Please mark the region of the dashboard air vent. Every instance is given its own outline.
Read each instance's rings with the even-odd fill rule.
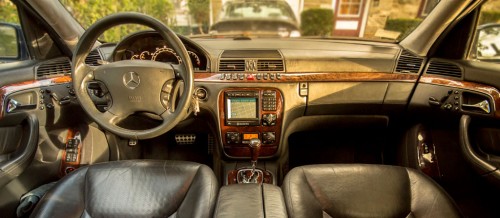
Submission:
[[[245,60],[221,60],[219,64],[219,71],[223,72],[234,71],[244,71],[245,69]]]
[[[429,63],[429,64],[428,68],[426,72],[427,74],[444,75],[442,76],[458,77],[458,78],[462,77],[462,69],[457,65],[452,63],[440,61],[436,61],[434,60]]]
[[[35,69],[37,79],[49,78],[50,77],[68,74],[72,73],[71,72],[71,63],[69,59],[67,58],[57,58],[59,59],[55,59],[44,62],[37,66]]]
[[[283,60],[258,60],[257,65],[257,71],[284,71],[284,69]]]
[[[397,63],[396,70],[394,70],[398,73],[413,73],[417,74],[422,66],[423,58],[416,56],[405,50],[401,53]]]
[[[87,57],[86,56],[85,62],[87,65],[96,66],[102,65],[99,63],[102,59],[102,58],[100,54],[99,50],[95,49],[96,50],[91,51]]]

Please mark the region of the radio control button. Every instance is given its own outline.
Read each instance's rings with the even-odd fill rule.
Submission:
[[[220,76],[220,80],[224,80],[226,76],[223,72]]]
[[[262,125],[267,126],[272,126],[276,125],[277,115],[273,113],[269,114],[263,114],[262,117]]]
[[[239,79],[238,78],[238,75],[235,73],[232,74],[232,79],[235,80]]]
[[[262,78],[262,74],[261,73],[257,73],[256,75],[256,79],[259,80],[263,79]]]
[[[263,140],[262,141],[263,144],[271,144],[275,143],[276,139],[276,135],[275,132],[264,132],[262,135]]]
[[[266,80],[269,78],[269,74],[268,73],[264,73],[266,74],[263,74],[263,79]]]
[[[271,74],[273,73],[269,74],[270,80],[274,80],[275,78],[275,74]]]

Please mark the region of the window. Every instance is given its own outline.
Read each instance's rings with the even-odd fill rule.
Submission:
[[[500,1],[488,1],[481,7],[481,11],[479,16],[479,20],[477,25],[477,29],[474,43],[471,50],[470,58],[475,60],[496,63],[500,63]]]
[[[350,16],[355,17],[360,16],[362,4],[362,0],[340,0],[339,5],[339,11],[338,9],[339,16],[344,16],[348,17]]]
[[[433,9],[439,2],[439,0],[422,0],[421,4],[421,11],[420,16],[422,17],[426,17]]]
[[[23,48],[19,40],[23,38],[18,16],[17,7],[13,3],[8,0],[0,0],[0,59],[0,63],[4,63],[22,60],[25,56],[24,54],[27,50],[20,50]]]

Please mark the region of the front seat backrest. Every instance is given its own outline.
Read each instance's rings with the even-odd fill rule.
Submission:
[[[380,165],[346,164],[339,165],[332,164],[328,165],[316,165],[297,167],[290,171],[284,180],[282,187],[289,217],[417,217],[461,217],[460,213],[452,200],[442,188],[426,176],[412,169],[394,166]]]
[[[43,197],[39,204],[31,215],[37,217],[166,217],[212,217],[218,190],[218,183],[211,169],[204,165],[190,162],[173,161],[134,160],[132,161],[120,161],[97,164],[82,168],[68,175]]]

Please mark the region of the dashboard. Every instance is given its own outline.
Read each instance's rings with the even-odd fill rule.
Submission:
[[[131,60],[149,60],[170,63],[175,64],[179,64],[182,62],[179,56],[172,48],[168,42],[161,37],[161,35],[153,31],[145,31],[143,32],[139,32],[131,35],[122,40],[116,47],[112,56],[112,61]],[[181,38],[187,50],[195,71],[207,71],[207,57],[201,50],[186,38]]]

